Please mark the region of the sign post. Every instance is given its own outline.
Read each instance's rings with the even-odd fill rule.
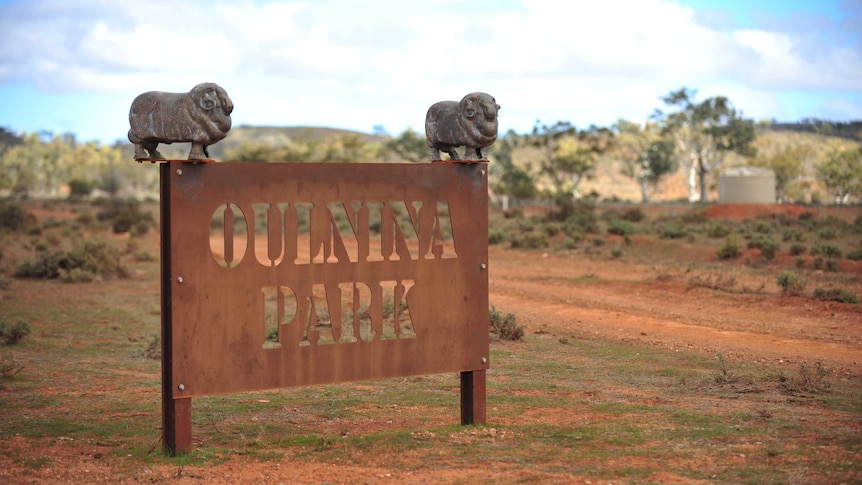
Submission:
[[[172,454],[191,451],[191,399],[199,396],[289,387],[458,371],[461,377],[461,424],[483,424],[486,420],[486,371],[489,367],[487,207],[487,162],[441,162],[420,164],[258,163],[179,163],[175,161],[160,164],[161,210],[162,380],[164,449]]]

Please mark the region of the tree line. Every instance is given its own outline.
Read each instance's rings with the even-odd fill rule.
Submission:
[[[505,199],[549,198],[563,205],[581,196],[582,182],[593,174],[599,165],[612,162],[619,167],[619,175],[636,183],[645,204],[661,191],[664,181],[682,169],[690,202],[707,202],[713,175],[731,158],[737,163],[771,168],[775,173],[778,202],[795,201],[811,189],[811,177],[839,204],[862,197],[862,145],[853,139],[832,138],[825,150],[797,140],[770,147],[758,142],[758,132],[770,126],[745,118],[726,96],[717,96],[698,101],[696,91],[683,87],[660,98],[665,105],[638,123],[622,119],[608,127],[591,126],[580,130],[566,120],[544,125],[539,119],[529,133],[504,132],[487,151],[491,160],[489,178],[494,196]],[[123,195],[145,196],[158,194],[158,173],[132,161],[131,145],[123,142],[106,147],[95,142],[79,143],[72,134],[59,135],[30,133],[19,137],[0,128],[0,193],[56,197],[64,185],[72,197],[85,197],[98,190],[110,196]],[[324,162],[426,161],[427,151],[424,135],[409,129],[394,137],[378,126],[373,136],[344,132],[317,139],[268,135],[267,139],[239,136],[240,142],[222,141],[223,161]],[[184,158],[183,148],[174,146],[163,151],[170,158]],[[820,124],[816,126],[838,126],[845,130],[845,124]],[[805,174],[809,166],[815,167],[813,174]],[[819,134],[829,135],[824,127]],[[846,126],[857,127],[856,121]]]

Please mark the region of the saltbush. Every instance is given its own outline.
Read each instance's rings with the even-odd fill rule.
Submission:
[[[842,255],[842,251],[837,247],[832,245],[822,244],[817,244],[812,246],[809,252],[813,256],[821,256],[827,258],[841,259]]]
[[[630,222],[626,220],[616,219],[611,221],[610,222],[607,229],[607,233],[621,236],[625,236],[633,234],[635,232],[634,225]]]
[[[719,259],[723,260],[728,259],[732,259],[737,257],[741,254],[738,237],[735,237],[735,235],[730,235],[726,240],[725,244],[718,250],[717,255]]]
[[[790,246],[789,253],[794,256],[804,255],[807,251],[807,247],[803,244],[797,243],[795,243]]]
[[[134,200],[108,199],[100,203],[101,208],[97,215],[99,221],[110,223],[114,233],[118,233],[132,232],[132,235],[140,235],[146,233],[149,228],[155,224],[152,214],[141,209],[140,203]]]
[[[524,326],[518,324],[516,315],[512,313],[508,313],[504,315],[492,305],[489,312],[490,332],[496,335],[503,340],[520,340],[524,335]]]
[[[793,296],[798,296],[802,295],[807,284],[807,280],[801,275],[792,271],[784,271],[777,276],[776,281],[778,285],[781,289],[783,294]]]
[[[683,238],[687,236],[687,232],[685,228],[681,225],[673,223],[669,223],[659,228],[659,237],[663,239],[679,239]]]
[[[20,205],[16,202],[0,201],[0,230],[6,230],[14,232],[26,229],[31,227],[35,227],[37,222],[35,217]]]
[[[120,264],[118,251],[108,245],[103,241],[86,241],[70,251],[57,251],[51,252],[45,251],[39,254],[36,260],[25,262],[18,266],[15,272],[15,277],[28,278],[55,279],[59,278],[71,282],[82,282],[91,281],[97,277],[125,277],[127,273],[124,267]]]
[[[730,229],[720,222],[716,222],[709,228],[707,233],[708,237],[717,239],[721,238],[726,237],[730,234]]]
[[[812,298],[824,301],[835,301],[837,302],[854,304],[858,303],[858,299],[855,293],[841,288],[831,288],[827,289],[817,288],[813,291]]]
[[[30,333],[30,325],[28,320],[19,317],[13,322],[7,321],[6,319],[0,320],[0,340],[7,345],[13,345],[17,343]]]

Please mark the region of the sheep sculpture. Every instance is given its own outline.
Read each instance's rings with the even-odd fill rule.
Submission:
[[[188,159],[209,159],[207,147],[225,138],[231,127],[230,115],[234,106],[224,89],[213,83],[200,83],[187,93],[171,93],[155,91],[143,93],[136,97],[131,106],[129,114],[130,129],[127,136],[135,146],[135,160],[164,159],[157,149],[159,143],[190,142],[191,146]]]
[[[440,161],[440,150],[448,153],[451,161],[462,159],[455,148],[465,146],[463,159],[469,160],[478,159],[486,159],[482,149],[492,145],[497,139],[498,124],[497,115],[500,107],[491,95],[479,92],[467,94],[461,101],[442,101],[434,104],[427,110],[425,125],[426,137],[430,161]]]

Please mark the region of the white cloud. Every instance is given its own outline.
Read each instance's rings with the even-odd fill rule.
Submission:
[[[476,89],[492,93],[503,107],[500,125],[529,129],[534,121],[609,124],[618,118],[643,119],[661,104],[658,97],[683,85],[700,90],[701,95],[724,94],[747,113],[781,116],[773,90],[841,90],[859,92],[862,87],[862,59],[857,45],[813,45],[812,36],[761,28],[733,29],[703,22],[692,8],[667,0],[616,0],[597,2],[564,2],[541,0],[468,2],[420,0],[267,2],[263,1],[90,1],[32,0],[0,5],[0,83],[27,82],[46,92],[101,91],[133,94],[152,89],[183,91],[204,80],[225,85],[238,107],[234,116],[239,123],[260,124],[322,123],[368,130],[377,123],[396,131],[405,126],[421,127],[427,105],[441,99],[455,99]]]

